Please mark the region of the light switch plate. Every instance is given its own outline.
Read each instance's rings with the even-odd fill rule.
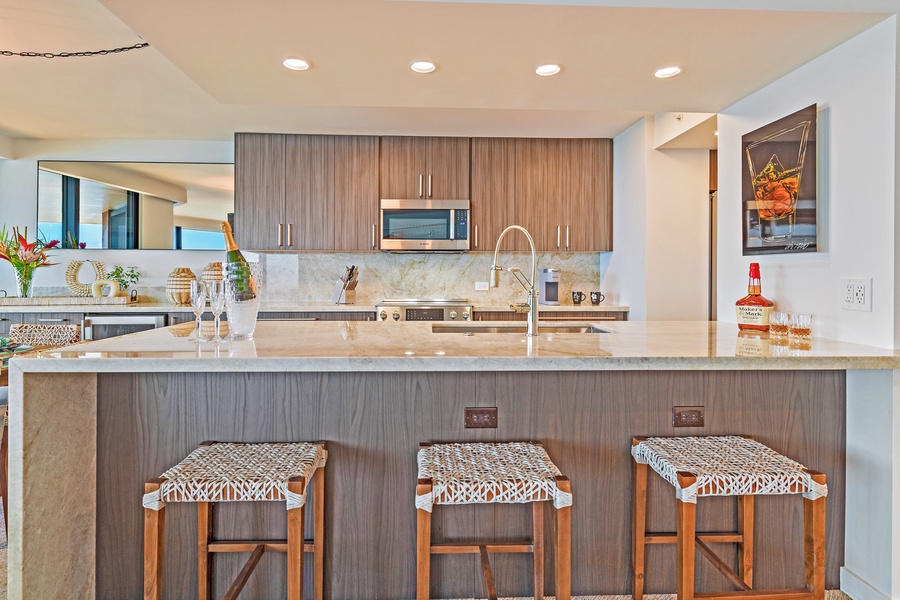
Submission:
[[[478,291],[488,291],[489,287],[489,286],[488,282],[484,281],[476,281],[475,284],[475,290]]]

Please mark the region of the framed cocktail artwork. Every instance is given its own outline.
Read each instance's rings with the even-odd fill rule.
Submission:
[[[743,160],[742,191],[742,222],[743,255],[808,252],[817,252],[816,169],[816,105],[812,105],[797,112],[744,135],[742,139]]]

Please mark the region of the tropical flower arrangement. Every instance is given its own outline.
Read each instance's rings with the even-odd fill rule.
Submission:
[[[59,246],[59,240],[53,240],[48,242],[38,239],[30,243],[27,240],[28,231],[26,227],[22,235],[15,226],[10,233],[4,225],[0,230],[0,258],[10,263],[16,272],[17,290],[19,297],[31,297],[34,270],[40,267],[51,266],[55,264],[50,262],[46,251]]]

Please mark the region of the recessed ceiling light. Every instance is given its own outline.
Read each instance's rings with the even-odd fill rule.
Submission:
[[[657,78],[668,78],[676,76],[682,72],[682,68],[675,66],[672,66],[659,69],[654,73]]]
[[[540,76],[551,76],[557,74],[561,71],[561,67],[556,64],[547,64],[539,66],[535,69],[535,73]]]
[[[289,69],[299,71],[306,70],[310,68],[310,64],[306,61],[302,59],[296,58],[288,58],[283,60],[283,66]]]
[[[436,66],[434,63],[427,61],[417,61],[410,64],[410,69],[417,73],[430,73],[436,70]]]

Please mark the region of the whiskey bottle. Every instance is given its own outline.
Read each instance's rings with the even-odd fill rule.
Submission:
[[[759,263],[751,263],[749,273],[748,294],[736,302],[736,310],[738,329],[769,332],[769,315],[774,306],[774,302],[761,295],[761,283]]]
[[[241,302],[254,299],[257,295],[257,287],[251,272],[250,265],[243,256],[234,239],[231,227],[228,222],[221,222],[221,228],[225,237],[226,249],[226,261],[224,267],[225,279],[234,283],[235,300]]]

